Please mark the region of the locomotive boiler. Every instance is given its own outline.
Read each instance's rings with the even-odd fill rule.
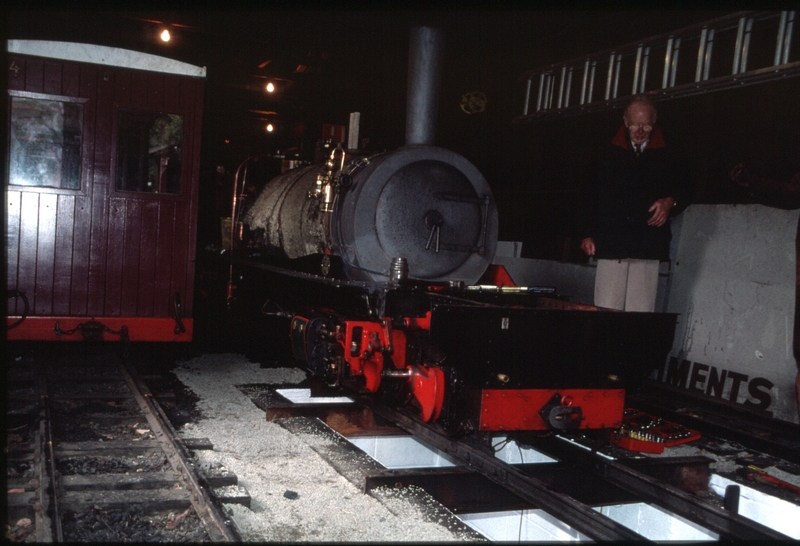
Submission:
[[[372,156],[335,148],[322,164],[293,169],[268,182],[246,213],[241,213],[241,199],[234,197],[233,232],[236,248],[222,257],[232,271],[229,293],[260,308],[260,312],[289,317],[293,356],[313,377],[334,388],[378,395],[387,403],[414,407],[423,422],[436,422],[452,433],[616,428],[622,424],[625,390],[664,361],[674,339],[675,315],[652,313],[623,313],[568,302],[547,288],[517,287],[493,262],[498,240],[498,213],[492,192],[483,176],[469,161],[454,152],[433,146],[435,109],[441,36],[434,28],[412,30],[406,147]]]

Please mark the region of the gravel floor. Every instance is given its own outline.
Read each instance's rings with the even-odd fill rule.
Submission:
[[[215,446],[213,451],[198,451],[197,456],[203,466],[223,467],[235,473],[252,498],[250,509],[235,504],[227,505],[244,539],[250,541],[465,541],[473,538],[432,522],[425,522],[419,508],[398,498],[388,506],[361,492],[325,462],[311,447],[318,439],[293,434],[275,423],[267,422],[263,412],[235,386],[254,383],[297,384],[306,377],[301,370],[282,368],[264,369],[239,354],[212,354],[182,362],[174,371],[177,377],[199,397],[198,408],[203,415],[197,422],[185,424],[178,432],[185,438],[208,437]]]

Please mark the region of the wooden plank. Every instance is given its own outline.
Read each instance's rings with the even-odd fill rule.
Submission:
[[[180,108],[180,83],[181,77],[174,74],[164,74],[164,87],[163,108],[165,112],[172,113],[176,113]]]
[[[97,457],[120,456],[130,456],[134,453],[138,454],[163,451],[159,441],[154,440],[126,441],[119,440],[115,441],[95,442],[56,442],[53,446],[58,457],[62,458],[73,457]],[[168,463],[164,462],[168,467]]]
[[[59,482],[62,489],[66,491],[82,491],[107,489],[120,490],[132,490],[169,488],[180,481],[179,473],[172,471],[159,471],[157,472],[145,472],[126,474],[66,475],[60,477]]]
[[[82,195],[75,198],[75,204],[73,229],[70,294],[69,305],[69,315],[86,315],[88,302],[89,270],[91,226],[91,198]]]
[[[194,109],[189,128],[184,140],[191,144],[191,160],[184,162],[184,180],[189,189],[188,229],[186,245],[188,249],[186,272],[186,279],[184,299],[184,311],[187,316],[191,316],[193,309],[194,286],[195,282],[194,272],[198,211],[201,141],[203,110],[203,103],[205,80],[201,78],[193,78],[192,82],[194,87]]]
[[[203,472],[204,477],[210,486],[216,488],[230,486],[234,486],[238,484],[238,477],[233,473],[226,469],[212,468]]]
[[[247,491],[243,486],[233,485],[213,489],[214,493],[221,503],[228,504],[238,504],[250,508],[251,502],[251,497]]]
[[[56,223],[54,264],[53,293],[53,315],[69,315],[70,306],[73,265],[73,251],[75,212],[75,195],[62,194],[58,196]]]
[[[131,92],[129,107],[134,108],[146,108],[149,106],[148,101],[148,79],[149,73],[138,71],[125,70],[126,73],[130,74]]]
[[[7,288],[10,290],[17,289],[18,285],[19,246],[21,213],[21,204],[22,196],[21,192],[8,190],[6,194],[7,202],[6,232],[7,268],[6,272],[7,276]],[[23,309],[23,305],[21,301],[13,300],[9,299],[7,305],[8,314],[17,314],[21,313]]]
[[[180,440],[184,445],[187,449],[194,450],[213,450],[214,446],[208,438],[184,438]]]
[[[171,292],[172,262],[172,257],[174,250],[174,237],[176,202],[172,199],[160,201],[158,228],[158,239],[156,247],[153,312],[155,316],[172,316],[172,302],[173,296]]]
[[[114,101],[118,104],[120,108],[129,108],[131,100],[131,71],[122,69],[112,69],[108,68],[107,70],[113,74],[114,83],[113,84],[113,93]]]
[[[25,492],[21,493],[7,493],[7,510],[9,522],[12,522],[24,517],[32,517],[34,513],[34,505],[36,501],[37,495],[35,492]]]
[[[127,200],[124,240],[123,247],[114,251],[121,250],[121,254],[114,259],[121,259],[123,264],[122,277],[122,283],[119,288],[121,295],[121,316],[137,316],[137,299],[140,265],[140,253],[142,222],[142,200],[132,198]]]
[[[34,456],[34,447],[29,443],[24,443],[22,444],[12,444],[8,446],[7,456],[8,460],[17,462],[24,461],[32,461]]]
[[[21,194],[19,246],[17,289],[26,293],[32,310],[36,308],[35,280],[36,272],[36,256],[38,231],[39,201],[39,192],[22,191]]]
[[[191,298],[191,294],[187,291],[188,275],[190,268],[193,275],[194,269],[193,264],[188,264],[188,258],[190,239],[189,241],[190,228],[189,224],[191,220],[186,201],[177,202],[175,218],[175,230],[173,252],[171,262],[171,269],[172,273],[170,294],[178,292],[184,305],[184,315],[188,314],[186,303]]]
[[[43,93],[44,75],[44,61],[40,59],[36,59],[28,57],[26,59],[25,84],[25,90],[31,92]]]
[[[53,60],[45,60],[44,65],[43,92],[49,94],[62,95],[62,73],[63,61]]]
[[[107,259],[107,231],[108,209],[107,199],[111,177],[111,172],[113,147],[112,143],[114,119],[116,110],[113,98],[115,78],[115,71],[103,67],[97,85],[96,106],[94,124],[94,152],[92,156],[94,172],[90,186],[91,210],[91,234],[90,238],[87,300],[86,315],[105,315],[103,308],[105,297],[105,279]]]
[[[165,74],[161,73],[151,73],[146,73],[147,79],[147,92],[148,106],[152,108],[163,110],[164,106],[165,78]]]
[[[91,207],[92,211],[91,232],[89,254],[88,282],[86,315],[96,316],[105,314],[104,307],[106,283],[107,251],[107,227],[106,223],[108,210],[106,198],[108,177],[98,168],[92,189]]]
[[[83,316],[87,313],[91,226],[91,191],[94,173],[94,156],[96,104],[98,67],[91,65],[81,65],[80,69],[79,96],[89,99],[83,104],[83,130],[81,180],[82,195],[76,196],[75,204],[72,255],[72,269],[71,290],[69,304],[69,314]]]
[[[40,315],[51,315],[53,311],[53,290],[55,259],[55,242],[58,194],[42,193],[39,197],[39,218],[36,257],[36,304],[33,308],[33,314]]]
[[[102,400],[116,400],[134,398],[131,392],[124,393],[67,393],[61,394],[56,392],[49,395],[50,398],[56,400]]]
[[[136,312],[137,316],[154,316],[154,302],[157,262],[156,257],[159,240],[159,211],[160,197],[150,198],[143,199],[143,204],[140,234],[139,275],[137,286],[137,303]],[[159,313],[160,317],[164,315]]]
[[[75,97],[80,97],[80,65],[74,62],[68,62],[64,61],[62,67],[62,87],[61,94],[66,96]]]
[[[6,486],[8,490],[17,489],[22,489],[25,491],[34,491],[34,486],[32,478],[8,478],[6,482]]]
[[[106,290],[105,311],[108,316],[121,316],[122,304],[121,305],[123,278],[123,251],[125,242],[127,210],[128,200],[115,195],[109,201],[108,239],[109,243],[108,262],[106,270]]]
[[[62,505],[76,512],[98,505],[106,509],[123,509],[128,508],[132,505],[139,505],[153,511],[157,511],[173,509],[185,509],[191,505],[189,492],[184,489],[155,489],[151,490],[109,491],[100,490],[96,491],[70,491],[64,492],[61,498]]]
[[[131,426],[141,424],[146,427],[146,420],[143,416],[110,414],[82,414],[81,417],[82,422],[89,423],[96,423],[108,426],[121,425],[127,425]]]

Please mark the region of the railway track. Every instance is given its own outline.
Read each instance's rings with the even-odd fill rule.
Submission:
[[[8,538],[14,541],[58,542],[87,541],[141,541],[162,540],[226,542],[241,541],[237,528],[224,512],[209,479],[196,468],[189,453],[193,448],[209,448],[200,441],[180,440],[157,400],[129,364],[106,345],[69,344],[55,348],[38,346],[12,361],[7,371],[9,431],[7,447],[8,475]]]
[[[296,406],[275,395],[262,395],[257,404],[267,411],[267,419],[284,419],[288,417],[318,418],[347,437],[373,433],[378,436],[409,433],[454,461],[455,467],[436,469],[402,469],[388,470],[369,466],[357,471],[338,461],[352,461],[359,458],[353,455],[326,456],[331,462],[343,467],[339,470],[353,481],[362,480],[361,486],[365,492],[384,486],[403,486],[416,485],[424,488],[454,512],[539,509],[591,540],[646,540],[646,536],[595,509],[603,505],[643,503],[655,507],[703,529],[722,540],[791,540],[788,536],[736,512],[737,489],[728,489],[723,499],[709,491],[710,459],[705,457],[628,458],[612,459],[576,442],[557,436],[544,437],[532,435],[523,438],[525,445],[551,458],[553,463],[513,464],[495,455],[497,450],[478,440],[456,440],[421,422],[407,411],[384,407],[368,397],[356,399],[363,408],[304,405]],[[286,419],[286,428],[299,426]],[[352,448],[343,444],[339,447],[345,451]],[[365,418],[364,407],[371,415]],[[386,430],[394,426],[401,430]]]

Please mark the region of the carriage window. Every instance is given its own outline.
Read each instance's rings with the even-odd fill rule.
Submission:
[[[80,189],[81,169],[81,153],[83,114],[83,104],[74,102],[17,97],[11,97],[11,122],[9,160],[9,183],[13,185],[47,187],[66,189]]]
[[[183,131],[183,115],[135,110],[120,110],[119,114],[116,177],[116,190],[176,194],[180,193],[182,167],[181,158]]]

